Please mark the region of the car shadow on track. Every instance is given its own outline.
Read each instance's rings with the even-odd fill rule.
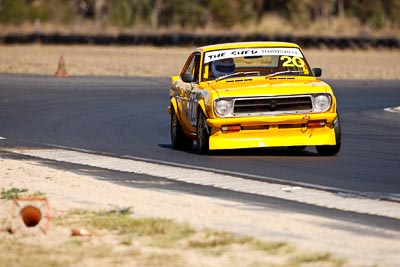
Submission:
[[[321,157],[312,147],[307,147],[303,149],[296,149],[288,147],[274,147],[272,148],[254,148],[240,149],[218,150],[214,150],[210,151],[203,156],[279,156],[292,157],[298,156],[305,157]],[[175,150],[185,152],[189,154],[193,154],[200,155],[197,148],[195,144],[192,149],[188,150]],[[159,144],[158,146],[165,149],[174,150],[171,144]]]

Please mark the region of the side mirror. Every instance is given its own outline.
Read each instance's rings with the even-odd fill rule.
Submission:
[[[181,77],[182,81],[186,83],[190,83],[194,81],[194,76],[190,74],[186,73],[182,74]]]
[[[315,77],[321,77],[322,75],[322,69],[320,68],[313,68],[312,71]]]

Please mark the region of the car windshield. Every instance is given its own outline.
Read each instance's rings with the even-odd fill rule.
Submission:
[[[245,76],[264,76],[269,78],[281,75],[312,76],[310,69],[300,49],[289,47],[269,47],[267,48],[244,48],[209,51],[204,54],[202,72],[202,81],[209,81],[214,80],[218,81],[226,79],[225,78]]]

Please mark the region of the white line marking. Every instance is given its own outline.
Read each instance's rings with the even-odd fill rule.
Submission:
[[[294,190],[284,191],[281,188],[288,188],[285,185],[251,180],[224,174],[220,174],[208,171],[177,167],[168,166],[130,159],[124,159],[75,151],[60,149],[9,149],[10,152],[20,154],[62,162],[72,163],[117,171],[148,175],[188,183],[225,189],[240,192],[288,200],[347,211],[384,216],[400,219],[400,204],[395,202],[356,197],[351,195],[341,195],[316,189],[304,188]]]
[[[0,140],[6,140],[6,138],[0,136]]]
[[[396,113],[400,113],[400,105],[399,107],[395,107],[385,108],[384,110],[388,112]]]

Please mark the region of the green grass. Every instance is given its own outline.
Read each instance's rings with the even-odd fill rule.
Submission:
[[[20,197],[29,197],[33,198],[44,197],[47,195],[44,193],[39,191],[31,193],[32,194],[27,194],[28,190],[29,189],[24,188],[22,189],[16,188],[12,188],[8,190],[2,189],[2,191],[0,193],[0,199],[9,200]]]
[[[254,239],[252,239],[249,243],[252,248],[258,250],[264,251],[273,254],[278,254],[282,253],[285,254],[292,253],[296,250],[295,249],[294,247],[285,242],[265,242]]]
[[[21,193],[25,193],[29,190],[27,189],[12,188],[8,190],[5,190],[3,188],[0,194],[0,199],[11,200],[13,199],[21,196]]]
[[[317,264],[329,267],[340,267],[344,265],[346,261],[333,256],[329,253],[307,253],[309,254],[304,254],[298,255],[290,259],[289,264],[289,266],[302,266],[314,264]]]
[[[117,231],[121,234],[134,234],[140,236],[168,236],[172,240],[183,238],[193,233],[195,231],[186,224],[179,224],[171,220],[165,219],[139,218],[134,218],[126,214],[110,213],[100,214],[90,213],[83,219],[83,223],[91,226],[95,228],[111,230],[112,231]]]

